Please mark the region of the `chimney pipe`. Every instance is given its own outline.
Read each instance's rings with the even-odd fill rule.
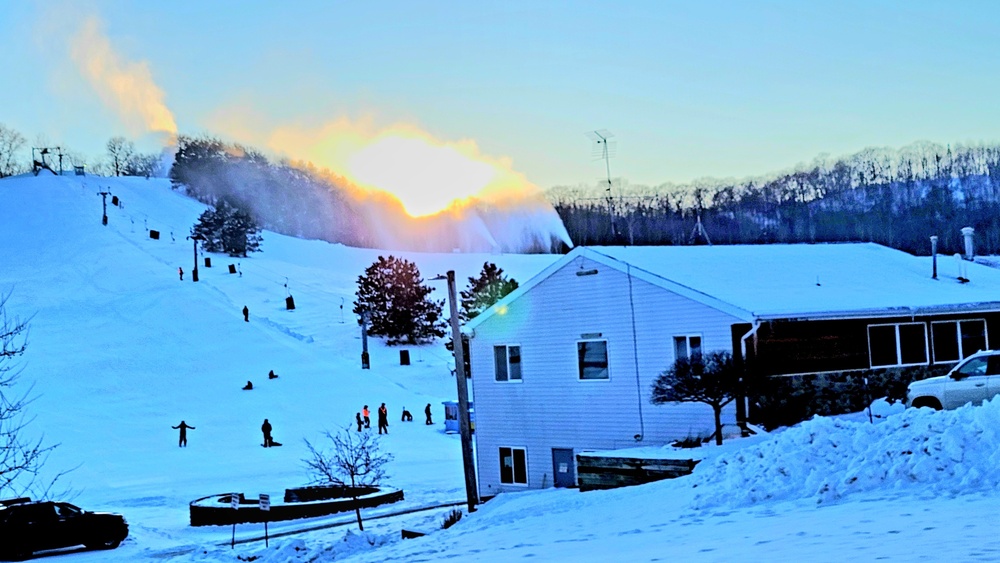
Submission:
[[[974,252],[973,239],[974,229],[971,227],[965,227],[961,229],[961,233],[964,239],[965,254],[964,259],[971,261],[975,257]]]
[[[930,237],[931,244],[932,258],[932,278],[937,280],[937,248],[938,236],[935,235]]]

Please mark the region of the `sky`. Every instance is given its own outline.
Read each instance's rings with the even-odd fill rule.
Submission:
[[[210,133],[290,157],[307,159],[337,170],[351,165],[332,139],[355,135],[370,141],[401,129],[493,164],[538,187],[597,183],[605,174],[605,164],[595,157],[586,132],[603,129],[615,135],[611,175],[633,184],[683,183],[706,177],[746,177],[784,170],[826,154],[836,157],[874,146],[900,147],[923,139],[943,144],[997,141],[1000,118],[994,100],[1000,81],[1000,36],[995,29],[1000,5],[989,2],[801,2],[796,0],[677,2],[354,2],[179,1],[162,3],[115,0],[83,0],[79,2],[9,2],[0,13],[0,58],[4,79],[0,94],[0,120],[35,141],[39,135],[89,156],[100,155],[109,136],[125,135],[150,148],[163,141],[85,77],[96,37],[104,40],[124,67],[141,65],[182,134]],[[450,162],[415,153],[386,167],[408,169],[418,160],[439,171]],[[364,172],[346,174],[364,180]]]
[[[206,208],[161,179],[55,176],[44,173],[0,179],[0,292],[8,297],[6,312],[31,322],[18,388],[32,392],[27,433],[55,446],[42,472],[44,478],[66,470],[54,496],[87,509],[120,513],[129,521],[130,535],[116,550],[74,552],[72,562],[278,562],[484,560],[597,561],[995,561],[1000,553],[996,509],[1000,496],[1000,399],[950,411],[907,409],[876,399],[871,423],[866,413],[814,418],[794,427],[687,451],[655,443],[618,452],[627,456],[702,459],[689,477],[606,491],[549,488],[497,495],[446,531],[440,526],[451,507],[382,519],[373,517],[465,499],[459,437],[444,431],[441,403],[457,395],[443,342],[409,347],[411,365],[399,365],[398,349],[370,337],[371,370],[361,370],[359,331],[349,310],[358,275],[380,252],[264,232],[264,251],[239,260],[241,276],[228,273],[228,257],[215,253],[212,268],[200,268],[200,282],[179,279],[175,268],[191,264],[191,245],[177,234]],[[267,545],[262,525],[189,527],[188,503],[200,497],[237,491],[252,499],[266,492],[277,506],[285,488],[307,484],[305,438],[322,448],[322,432],[350,425],[363,404],[375,407],[384,401],[389,409],[389,434],[379,438],[382,448],[393,456],[384,486],[404,490],[404,501],[362,511],[366,531],[359,532],[352,513],[270,524]],[[460,280],[475,275],[487,258],[523,282],[559,258],[554,255],[405,253],[427,278],[451,268]],[[261,421],[268,417],[281,448],[261,448]],[[108,226],[101,225],[101,190],[118,195],[123,205],[108,207]],[[176,425],[183,419],[189,426],[187,447],[178,448]],[[431,402],[435,425],[421,425],[419,412]],[[426,537],[402,541],[400,529],[428,532]],[[416,423],[397,422],[403,406],[415,414]],[[286,310],[284,297],[291,292],[297,309]],[[431,282],[436,297],[443,297],[443,284]],[[239,389],[249,378],[255,383],[252,392]],[[158,229],[163,236],[151,240],[146,229]],[[244,304],[251,310],[248,323],[239,311]]]

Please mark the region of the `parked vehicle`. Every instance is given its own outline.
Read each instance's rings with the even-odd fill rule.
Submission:
[[[907,388],[907,407],[929,407],[935,409],[954,409],[969,403],[977,405],[1000,394],[1000,351],[983,351],[972,355],[959,363],[945,375],[912,382]]]
[[[128,536],[128,525],[124,517],[118,514],[85,511],[70,503],[47,501],[33,501],[25,498],[0,502],[0,545],[1,555],[16,559],[27,558],[37,551],[83,545],[91,549],[114,549]]]

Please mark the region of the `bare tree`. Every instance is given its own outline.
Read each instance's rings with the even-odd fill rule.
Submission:
[[[20,151],[26,146],[26,138],[18,132],[0,123],[0,178],[13,175],[22,172],[26,169],[23,162],[19,160],[20,156]]]
[[[730,353],[723,351],[715,351],[704,354],[695,355],[692,359],[678,358],[671,367],[658,376],[653,385],[651,403],[658,404],[677,402],[699,402],[707,404],[713,408],[716,429],[715,434],[717,445],[723,445],[722,432],[721,412],[724,407],[738,397],[740,382],[740,370],[734,364]]]
[[[123,137],[119,136],[110,139],[107,144],[107,148],[110,165],[115,176],[120,176],[128,173],[128,167],[135,153],[135,149],[134,144]]]
[[[332,443],[332,453],[314,447],[308,440],[304,440],[312,457],[303,460],[313,479],[313,483],[322,484],[349,485],[345,479],[349,480],[350,487],[377,486],[385,476],[385,466],[394,458],[391,454],[382,451],[379,438],[371,432],[356,432],[347,427],[333,434],[326,430],[323,435]],[[356,504],[355,508],[359,529],[364,531],[360,510]]]
[[[25,352],[28,326],[27,320],[9,316],[5,310],[9,294],[0,295],[0,498],[9,494],[19,495],[31,490],[45,496],[61,474],[39,490],[40,472],[54,446],[44,446],[42,438],[30,439],[25,436],[25,430],[31,419],[26,417],[25,411],[30,402],[31,388],[22,393],[15,392],[14,388],[23,367],[14,361]]]

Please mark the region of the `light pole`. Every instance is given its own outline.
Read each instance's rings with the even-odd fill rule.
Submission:
[[[458,414],[468,509],[470,513],[475,511],[478,500],[475,470],[472,447],[467,384],[464,366],[464,351],[457,308],[457,300],[454,270],[449,270],[446,276],[436,276],[430,280],[447,280],[454,354],[455,358],[455,373],[458,396]]]
[[[198,258],[197,247],[198,241],[207,240],[201,234],[197,234],[189,237],[193,242],[194,262],[192,274],[192,282],[199,282],[198,267]]]

